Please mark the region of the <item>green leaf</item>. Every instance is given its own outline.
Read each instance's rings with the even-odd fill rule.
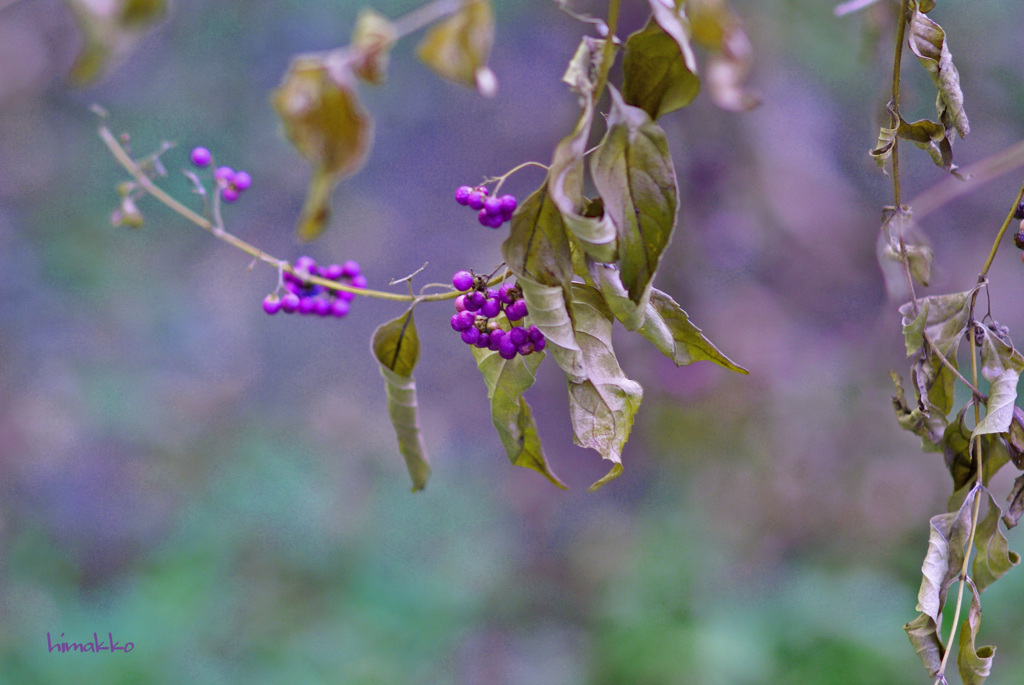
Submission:
[[[896,388],[897,393],[892,399],[898,422],[900,427],[913,433],[922,439],[922,450],[932,452],[943,452],[943,434],[947,425],[946,416],[935,412],[926,412],[917,406],[911,409],[906,398],[902,378],[896,373],[891,371],[890,376]]]
[[[958,70],[954,66],[943,29],[917,8],[910,17],[907,29],[909,46],[930,75],[938,91],[936,107],[939,115],[939,120],[945,128],[947,138],[951,135],[950,131],[955,130],[961,138],[969,133],[969,123],[963,108],[963,96],[960,86]]]
[[[493,72],[486,66],[494,41],[494,22],[493,11],[489,0],[464,0],[462,8],[455,14],[431,29],[417,48],[417,57],[439,76],[464,86],[477,89],[482,95],[490,97],[496,93],[497,84]]]
[[[612,316],[598,290],[585,284],[572,283],[573,321],[577,339],[588,376],[580,382],[569,381],[570,412],[576,444],[599,451],[603,459],[613,462],[612,470],[603,478],[592,485],[590,489],[596,489],[621,474],[621,452],[628,438],[643,392],[640,385],[626,377],[619,366],[611,341]]]
[[[68,77],[75,86],[84,86],[100,78],[113,62],[133,49],[146,30],[166,15],[167,7],[165,0],[116,0],[112,2],[99,3],[86,0],[65,0],[76,20],[83,37],[82,46]]]
[[[630,35],[626,42],[623,63],[623,97],[626,103],[644,109],[652,119],[657,119],[662,115],[689,105],[700,91],[701,83],[696,73],[696,62],[688,37],[684,18],[655,0],[651,6],[657,11],[642,29]]]
[[[356,76],[374,85],[382,85],[386,79],[390,51],[396,40],[397,35],[394,25],[384,16],[369,8],[363,8],[358,14],[350,44],[355,58],[353,69]]]
[[[544,353],[535,353],[525,357],[517,356],[511,360],[505,360],[497,352],[473,347],[472,352],[488,389],[492,420],[512,464],[538,471],[559,488],[567,488],[551,470],[547,464],[530,408],[522,394],[534,383],[536,370],[544,357]]]
[[[309,242],[322,233],[330,214],[330,196],[339,181],[358,170],[367,158],[373,135],[373,122],[360,103],[351,71],[346,67],[336,68],[321,57],[298,57],[293,60],[282,82],[273,93],[272,102],[283,124],[284,133],[296,148],[314,167],[297,228],[298,237]]]
[[[547,188],[550,198],[560,213],[565,227],[576,239],[586,255],[599,262],[613,262],[617,256],[617,240],[616,229],[609,216],[603,210],[595,217],[584,214],[586,202],[583,193],[583,158],[592,123],[593,113],[593,102],[588,95],[585,99],[585,108],[572,133],[566,137],[556,146],[548,173]]]
[[[1014,347],[1006,334],[1001,334],[989,326],[978,326],[977,330],[981,332],[980,354],[981,358],[981,373],[988,381],[993,382],[1006,371],[1014,371],[1019,375],[1024,369],[1024,357]]]
[[[912,621],[906,624],[904,628],[914,648],[930,676],[934,677],[938,672],[941,666],[941,662],[945,649],[939,636],[936,622],[928,614],[921,613]]]
[[[502,245],[502,253],[508,267],[521,279],[527,279],[546,286],[564,286],[573,276],[572,258],[565,224],[559,209],[549,195],[547,182],[527,198],[513,215],[509,235]]]
[[[546,349],[566,374],[570,382],[582,382],[586,377],[585,362],[582,351],[577,343],[572,321],[564,295],[562,286],[546,286],[521,276],[518,282],[522,289],[532,321],[544,335],[546,339]]]
[[[1008,432],[1013,418],[1014,406],[1017,396],[1017,385],[1020,372],[1012,369],[1003,372],[991,382],[988,400],[986,404],[986,414],[973,430],[972,438],[983,434],[1004,433]]]
[[[995,646],[985,646],[976,649],[975,643],[981,620],[981,607],[978,595],[980,591],[968,579],[968,583],[971,590],[972,600],[967,620],[961,626],[959,641],[958,670],[964,685],[982,685],[990,673],[995,651]]]
[[[972,577],[979,593],[983,591],[1012,568],[1020,563],[1019,555],[1009,550],[1007,538],[999,528],[999,523],[1002,512],[989,492],[985,489],[986,507],[986,514],[978,523],[975,537],[976,553],[972,568]]]
[[[389,416],[397,436],[400,452],[405,460],[413,485],[413,492],[424,489],[430,472],[430,468],[420,433],[415,382],[411,376],[419,356],[419,343],[412,308],[401,316],[378,327],[372,335],[371,348],[384,378]]]
[[[926,300],[921,303],[920,308],[916,316],[911,319],[912,307],[903,318],[902,327],[908,358],[921,350],[925,343],[924,338],[924,330],[930,306],[930,302]]]
[[[595,185],[604,203],[604,209],[617,229],[621,278],[633,303],[640,303],[644,297],[675,227],[678,198],[676,177],[664,132],[642,109],[625,104],[617,91],[609,86],[612,99],[607,132],[592,161],[591,171]]]
[[[922,567],[922,582],[919,590],[916,610],[928,616],[938,624],[950,582],[959,575],[963,564],[965,544],[968,540],[973,501],[979,489],[975,488],[970,491],[957,511],[933,516],[930,520],[930,529],[927,552]]]
[[[977,287],[968,291],[920,298],[917,304],[923,308],[927,304],[928,311],[924,324],[924,331],[944,356],[949,358],[955,351],[967,328],[970,300]],[[909,302],[900,307],[899,312],[904,316],[904,322],[916,319],[918,314],[914,309],[913,303]],[[907,345],[909,351],[911,342],[908,338]]]

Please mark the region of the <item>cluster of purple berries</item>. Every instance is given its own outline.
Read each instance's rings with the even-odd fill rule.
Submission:
[[[266,313],[272,315],[281,310],[287,313],[314,314],[322,317],[331,316],[339,318],[345,317],[349,313],[350,303],[355,297],[354,293],[346,291],[337,291],[309,282],[300,276],[285,272],[283,276],[283,282],[286,292],[282,297],[273,292],[263,300],[263,308]],[[357,262],[350,260],[342,264],[332,264],[321,268],[310,256],[303,256],[296,260],[294,267],[296,271],[313,276],[320,276],[329,280],[345,283],[357,288],[366,288],[367,282]]]
[[[492,228],[498,228],[505,222],[510,220],[517,207],[517,199],[511,195],[504,195],[500,197],[489,197],[487,188],[483,186],[472,187],[468,186],[460,186],[455,193],[455,199],[459,204],[478,211],[478,220],[481,225]]]
[[[497,351],[503,359],[510,360],[519,354],[524,356],[544,349],[546,342],[544,336],[536,326],[513,325],[510,330],[503,329],[497,317],[503,312],[510,323],[522,320],[528,313],[519,285],[503,284],[499,289],[487,288],[486,277],[474,275],[467,271],[460,271],[453,275],[452,284],[461,293],[455,300],[456,314],[451,317],[451,325],[466,344]]]
[[[214,178],[221,191],[221,197],[225,202],[232,203],[238,200],[241,193],[250,187],[252,180],[249,174],[244,171],[236,171],[226,166],[220,166],[213,171]],[[211,151],[204,147],[195,147],[190,154],[190,160],[196,167],[204,168],[210,165],[213,160]]]

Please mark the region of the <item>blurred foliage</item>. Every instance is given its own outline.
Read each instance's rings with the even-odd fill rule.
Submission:
[[[890,191],[867,155],[882,119],[890,36],[886,2],[861,15],[835,19],[829,4],[804,0],[733,3],[757,55],[749,81],[764,103],[748,114],[721,114],[704,98],[663,118],[680,183],[681,225],[657,282],[752,374],[741,378],[705,363],[679,369],[643,340],[615,340],[626,373],[646,391],[622,478],[595,495],[584,492],[604,466],[570,442],[564,380],[544,363],[528,396],[551,466],[573,489],[562,494],[536,473],[508,466],[472,356],[451,338],[445,306],[416,311],[422,358],[416,372],[420,419],[435,471],[425,492],[410,495],[367,342],[376,322],[402,313],[381,303],[339,323],[265,317],[258,306],[277,278],[164,210],[143,199],[146,227],[115,231],[107,223],[121,175],[98,141],[88,104],[101,102],[141,155],[170,138],[168,189],[187,198],[186,150],[200,143],[254,176],[253,190],[226,216],[230,228],[277,256],[358,259],[376,285],[428,264],[431,281],[466,267],[494,267],[502,239],[457,212],[450,191],[530,159],[545,161],[579,116],[576,101],[560,81],[582,27],[547,2],[497,3],[491,60],[501,88],[491,100],[431,77],[408,42],[394,47],[387,84],[364,94],[378,125],[373,156],[335,193],[332,230],[312,249],[292,242],[309,172],[280,134],[268,99],[294,55],[347,41],[360,4],[308,0],[250,5],[242,21],[231,3],[181,2],[99,82],[82,91],[66,85],[82,37],[62,3],[20,2],[0,12],[0,483],[0,682],[8,683],[609,683],[923,683],[901,625],[912,617],[930,516],[950,495],[943,464],[895,425],[887,371],[904,365],[899,313],[887,299],[874,258],[880,211]],[[973,140],[956,143],[964,167],[1024,137],[1017,34],[1024,9],[1014,3],[937,7],[970,105]],[[1017,182],[1003,177],[920,219],[935,248],[934,293],[961,290],[971,285]],[[1024,669],[1023,573],[1016,568],[986,592],[981,643],[1000,645],[992,682],[1009,682]],[[130,655],[47,654],[46,634],[84,641],[93,632],[136,644]],[[927,75],[906,74],[907,120],[935,111]],[[909,150],[904,185],[911,198],[942,176],[923,155]],[[1020,289],[1018,256],[1005,252],[990,273],[994,293]],[[621,36],[642,28],[646,6],[627,4]],[[523,198],[542,178],[526,169],[505,186]],[[383,0],[374,8],[393,18],[418,3]],[[1024,310],[1003,324],[1024,330]],[[603,12],[596,0],[576,9]]]

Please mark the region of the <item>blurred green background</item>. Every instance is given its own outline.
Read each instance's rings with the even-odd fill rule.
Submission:
[[[254,187],[225,213],[229,229],[278,257],[360,261],[373,288],[427,265],[424,281],[442,281],[459,268],[494,269],[504,231],[486,231],[450,199],[455,187],[501,173],[524,160],[545,162],[577,117],[576,100],[558,80],[586,27],[542,0],[497,4],[498,38],[491,61],[501,89],[490,101],[435,78],[413,58],[414,38],[396,48],[387,85],[363,92],[378,127],[373,155],[362,172],[339,186],[330,233],[310,247],[292,238],[309,170],[281,138],[267,98],[294,54],[345,44],[359,4],[322,0],[245,3],[183,1],[96,84],[75,91],[65,79],[81,41],[72,17],[58,0],[34,0],[0,9],[0,683],[687,684],[928,683],[903,630],[914,610],[930,515],[942,512],[950,487],[941,459],[896,427],[888,370],[906,370],[896,301],[888,299],[874,255],[880,214],[892,191],[869,157],[888,91],[891,4],[839,19],[818,0],[736,1],[757,54],[751,81],[765,103],[747,115],[720,112],[702,95],[692,107],[664,118],[684,197],[679,230],[657,280],[725,352],[752,372],[744,378],[704,363],[677,369],[645,341],[616,336],[623,367],[647,392],[617,480],[593,495],[585,487],[607,470],[596,454],[572,446],[563,376],[547,362],[530,394],[551,466],[572,488],[562,493],[531,471],[510,467],[490,424],[485,389],[471,357],[449,330],[447,305],[416,312],[424,350],[417,377],[424,432],[434,471],[426,491],[413,495],[386,416],[383,388],[367,346],[372,328],[402,311],[384,302],[357,301],[344,321],[264,316],[259,301],[276,285],[276,274],[177,217],[150,199],[140,202],[148,223],[139,231],[109,227],[121,172],[95,133],[94,102],[109,110],[114,131],[129,130],[137,155],[169,140],[167,189],[191,200],[180,169],[193,145],[211,147],[220,162],[250,171]],[[954,149],[962,166],[999,152],[1024,137],[1024,4],[944,3],[931,15],[947,29],[974,132]],[[1017,187],[1019,172],[989,182],[921,220],[937,251],[933,294],[970,288]],[[1017,568],[986,592],[980,643],[998,645],[992,683],[1019,683],[1024,669],[1024,571]],[[991,273],[993,314],[1021,337],[1024,276],[1016,251],[1006,246]],[[904,62],[906,118],[934,115],[932,85],[911,55]],[[135,646],[131,654],[49,654],[46,640],[86,641],[94,632]],[[909,148],[902,156],[909,199],[943,179],[924,154]],[[542,182],[542,171],[527,168],[505,186],[522,198]],[[625,2],[624,33],[642,24],[647,3]],[[373,7],[394,18],[417,3],[380,0]],[[605,4],[580,2],[576,9],[602,14]],[[1011,473],[993,486],[1002,497]]]

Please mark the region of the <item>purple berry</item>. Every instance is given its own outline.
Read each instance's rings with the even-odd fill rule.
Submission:
[[[530,341],[535,343],[544,338],[543,333],[534,325],[530,325],[527,331],[528,337]]]
[[[356,288],[366,288],[367,284],[367,279],[361,274],[357,274],[350,279],[351,285]]]
[[[506,306],[505,311],[506,317],[511,321],[518,321],[528,314],[525,300],[517,300],[511,304]]]
[[[483,210],[486,195],[478,189],[470,194],[467,201],[467,205],[474,210]]]
[[[534,351],[538,352],[543,350],[546,345],[546,339],[542,337],[540,340],[533,342],[534,347]]]
[[[354,300],[356,296],[355,293],[348,291],[337,291],[336,296],[341,300],[348,302],[350,302]]]
[[[300,298],[298,309],[299,314],[309,314],[314,312],[316,307],[316,298],[308,296]]]
[[[480,209],[478,215],[478,223],[485,227],[490,227],[491,216],[487,214],[486,209]]]
[[[299,257],[295,262],[293,266],[296,271],[304,272],[308,274],[317,274],[317,267],[316,262],[312,257],[304,255]]]
[[[275,294],[269,294],[263,301],[262,305],[265,312],[270,315],[276,314],[282,307],[281,299]]]
[[[489,216],[499,216],[502,212],[502,204],[501,199],[490,197],[484,201],[483,210]]]
[[[518,347],[518,351],[521,356],[526,356],[532,353],[535,349],[534,343],[528,341],[522,345]]]
[[[474,280],[473,276],[470,272],[462,270],[455,273],[452,278],[452,283],[456,290],[463,292],[468,291],[473,286]]]
[[[465,311],[457,314],[456,316],[460,317],[460,327],[456,330],[462,331],[471,327],[475,324],[476,316],[472,311]]]
[[[455,192],[455,199],[457,203],[463,206],[467,205],[469,196],[474,191],[471,187],[463,185],[458,188]]]
[[[338,280],[343,275],[343,267],[338,264],[331,264],[321,270],[322,275],[329,280]]]
[[[513,359],[517,353],[517,348],[508,335],[501,337],[498,348],[499,355],[504,359],[509,360]]]
[[[450,320],[450,324],[453,330],[460,332],[464,331],[472,325],[472,322],[468,321],[462,316],[462,311],[452,316]]]
[[[529,341],[528,333],[522,326],[515,326],[508,332],[508,336],[512,342],[517,348]]]
[[[190,159],[193,164],[198,167],[203,168],[209,165],[212,160],[212,154],[206,147],[195,147],[190,154]]]
[[[228,203],[234,203],[239,199],[240,195],[239,191],[232,186],[228,186],[221,191],[221,196],[224,201]]]
[[[470,311],[479,311],[485,303],[487,298],[482,292],[476,290],[467,294],[466,301],[466,309]]]
[[[250,187],[252,180],[250,175],[244,171],[238,171],[233,176],[231,183],[234,188],[239,191],[244,191]]]
[[[480,331],[473,326],[462,331],[461,336],[463,342],[470,345],[474,345],[480,337]]]
[[[477,340],[474,344],[477,347],[482,349],[489,347],[489,334],[485,332],[480,334]]]
[[[502,328],[497,328],[490,331],[488,348],[493,351],[498,351],[501,340],[506,336],[506,332]]]
[[[502,284],[498,290],[498,298],[502,303],[507,305],[512,303],[513,301],[510,295],[510,291],[515,287],[511,284],[505,283],[507,284]]]
[[[317,297],[315,300],[315,306],[314,310],[316,314],[322,317],[329,316],[332,312],[332,301],[324,297]]]
[[[362,274],[361,268],[357,261],[351,260],[346,260],[342,266],[342,275],[348,278],[354,278]],[[358,287],[364,287],[363,285]]]
[[[484,196],[487,196],[489,192],[486,186],[480,185],[482,186],[478,186],[474,189],[477,193],[478,192]]]
[[[232,182],[234,175],[234,170],[226,166],[220,166],[214,172],[214,178],[223,185],[228,185]]]
[[[293,313],[297,311],[301,303],[301,301],[298,295],[294,293],[288,293],[281,298],[281,308],[287,313]]]
[[[517,207],[517,201],[515,197],[511,195],[505,195],[500,198],[501,213],[510,217],[513,214]]]
[[[334,317],[341,318],[345,317],[349,313],[350,307],[349,303],[342,299],[336,299],[331,306],[331,313]]]
[[[501,304],[499,300],[495,298],[491,299],[490,298],[485,300],[484,304],[480,308],[480,314],[488,318],[496,317],[501,312]]]
[[[499,214],[500,215],[489,216],[488,220],[486,225],[491,228],[499,228],[503,224],[505,220],[503,216]]]

